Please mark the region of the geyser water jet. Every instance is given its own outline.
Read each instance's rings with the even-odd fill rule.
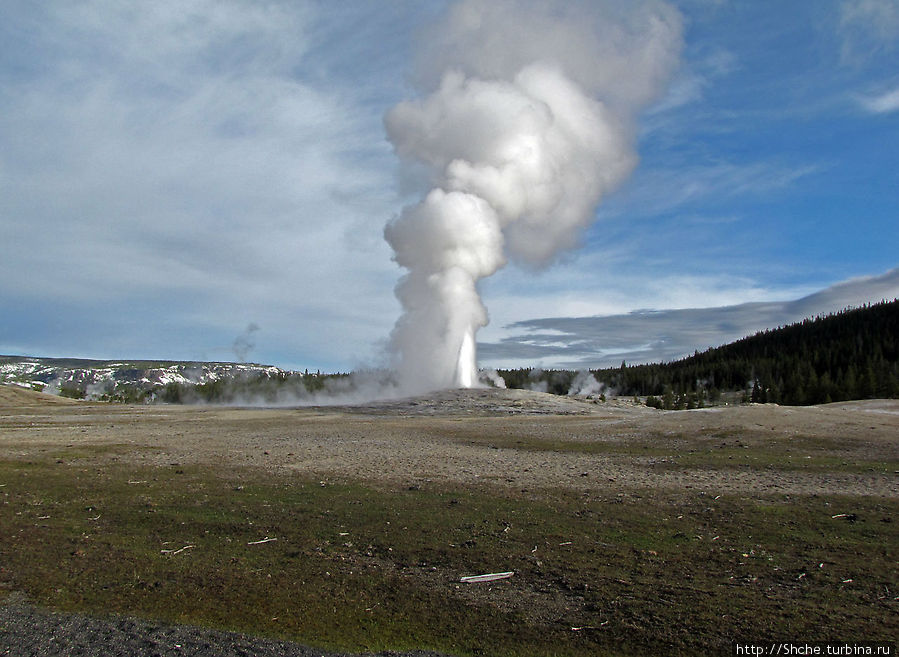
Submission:
[[[462,388],[472,388],[477,378],[476,347],[472,331],[470,330],[465,332],[459,351],[456,373],[456,386]]]
[[[408,206],[384,228],[396,262],[408,270],[395,289],[404,310],[391,335],[390,350],[401,389],[410,392],[476,385],[476,332],[489,321],[476,284],[512,260],[534,267],[548,266],[559,253],[576,245],[603,195],[618,187],[636,165],[634,122],[637,112],[659,94],[678,60],[681,43],[680,13],[661,0],[621,2],[614,0],[464,0],[453,5],[427,41],[433,45],[422,57],[417,75],[421,97],[399,103],[384,116],[387,134],[400,158],[423,165],[429,171],[431,188],[419,203]]]

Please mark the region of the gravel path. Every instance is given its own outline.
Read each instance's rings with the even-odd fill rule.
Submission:
[[[286,657],[359,657],[363,656],[317,650],[294,643],[262,638],[241,634],[165,624],[128,618],[99,619],[76,614],[66,614],[43,611],[19,602],[11,602],[0,607],[0,654],[15,657]],[[366,653],[366,657],[451,657],[427,651]]]

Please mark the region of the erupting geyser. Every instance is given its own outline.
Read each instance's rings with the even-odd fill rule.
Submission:
[[[456,383],[458,387],[465,388],[469,388],[473,386],[477,380],[476,347],[472,330],[465,332],[460,348],[456,372]]]
[[[419,78],[423,97],[398,104],[384,117],[388,136],[400,158],[426,165],[433,187],[419,203],[407,207],[385,228],[385,237],[395,252],[395,260],[408,271],[396,288],[404,310],[391,335],[391,349],[401,388],[410,392],[477,385],[476,332],[489,321],[477,289],[477,281],[496,272],[509,258],[531,266],[546,266],[562,251],[576,246],[582,231],[593,219],[600,198],[620,184],[636,166],[633,123],[637,111],[655,97],[676,65],[681,43],[681,26],[679,13],[662,1],[463,0],[450,9],[443,23],[429,35],[432,46],[422,59]]]

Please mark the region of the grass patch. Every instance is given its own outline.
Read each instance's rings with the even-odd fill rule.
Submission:
[[[578,440],[529,436],[525,433],[492,433],[487,429],[475,428],[465,433],[458,430],[441,432],[444,438],[461,444],[500,449],[512,449],[529,452],[579,453],[627,459],[645,459],[655,467],[675,469],[691,468],[720,469],[771,468],[784,471],[827,472],[835,470],[854,473],[899,471],[899,461],[888,447],[878,451],[851,441],[840,442],[815,436],[775,436],[736,434],[726,431],[669,434],[651,433],[642,436],[610,439],[582,437]]]
[[[899,508],[895,500],[809,496],[711,497],[691,492],[630,491],[585,495],[553,490],[521,492],[427,486],[389,490],[360,483],[325,483],[250,469],[214,471],[175,465],[153,468],[57,461],[0,461],[0,587],[23,591],[36,603],[53,609],[126,614],[291,639],[326,648],[351,651],[428,648],[459,655],[568,655],[729,654],[733,641],[887,639],[895,635]],[[461,584],[461,575],[513,570],[513,578],[490,584]]]

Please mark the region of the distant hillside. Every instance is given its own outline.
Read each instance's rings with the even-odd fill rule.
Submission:
[[[579,387],[597,393],[603,388],[621,395],[650,396],[652,404],[668,408],[686,408],[717,400],[727,392],[743,401],[770,402],[792,405],[814,404],[856,399],[899,397],[899,301],[893,300],[803,321],[799,323],[758,333],[752,336],[675,362],[621,367],[590,371],[595,379],[585,385],[582,373],[567,371],[499,370],[508,387],[543,387],[550,392],[565,394],[577,392]]]
[[[257,395],[264,393],[267,386],[287,387],[291,382],[296,389],[310,389],[320,385],[318,375],[285,371],[276,367],[245,363],[153,361],[112,361],[11,356],[0,356],[0,382],[70,398],[139,403],[158,401],[182,402],[195,401],[231,401],[251,387]]]

